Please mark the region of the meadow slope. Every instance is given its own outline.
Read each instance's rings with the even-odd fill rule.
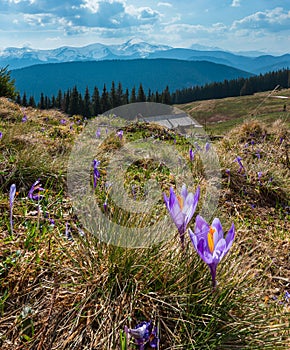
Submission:
[[[210,161],[211,150],[215,151],[219,158],[221,191],[215,216],[219,217],[226,233],[234,222],[236,229],[236,237],[230,252],[219,264],[217,273],[218,287],[213,291],[208,267],[196,254],[188,236],[185,237],[185,250],[181,249],[178,234],[173,234],[171,238],[146,248],[128,249],[104,243],[84,228],[75,213],[67,191],[66,172],[72,146],[86,124],[81,116],[68,117],[58,111],[23,108],[4,98],[0,98],[0,158],[0,346],[2,350],[79,349],[124,349],[124,326],[134,327],[138,322],[151,319],[158,328],[160,349],[290,349],[290,215],[289,106],[284,112],[282,100],[267,98],[267,93],[252,96],[221,100],[197,102],[179,107],[189,112],[206,127],[209,133],[222,136],[211,141],[211,149],[203,158],[204,141],[197,139],[202,150],[196,150],[194,161],[189,160],[189,143],[182,136],[157,126],[139,123],[123,127],[123,139],[111,134],[96,154],[101,160],[100,175],[95,193],[97,202],[103,207],[104,201],[109,198],[106,167],[109,158],[114,160],[114,152],[124,144],[141,136],[167,143],[178,150],[192,172],[192,183],[187,183],[189,190],[194,192],[198,183],[201,188],[201,204],[208,184],[203,171],[203,161]],[[167,215],[161,192],[168,192],[170,186],[176,187],[176,177],[160,164],[156,166],[147,160],[129,168],[124,187],[136,189],[133,200],[141,200],[144,182],[151,176],[159,180],[161,188],[160,196],[153,219]],[[128,221],[128,215],[108,201],[106,216],[123,224]],[[39,200],[27,198],[31,185],[39,179],[44,189]],[[17,192],[13,206],[13,232],[10,223],[9,188],[16,183]],[[131,340],[128,349],[137,348]],[[242,160],[242,167],[236,160],[239,155]],[[290,96],[290,90],[282,92]],[[193,219],[189,227],[194,227]]]

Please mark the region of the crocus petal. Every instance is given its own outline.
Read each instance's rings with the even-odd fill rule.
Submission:
[[[170,193],[169,200],[165,194],[164,195],[164,199],[168,210],[173,221],[177,227],[180,233],[182,234],[184,230],[183,227],[184,220],[184,216],[181,210],[179,202],[176,196],[172,187],[170,189]]]
[[[201,235],[206,235],[208,232],[210,227],[209,224],[205,221],[203,217],[199,215],[196,216],[195,227],[195,234],[198,235],[203,234]]]
[[[28,194],[28,198],[33,200],[37,200],[37,201],[43,198],[44,197],[38,193],[40,192],[45,190],[41,187],[40,180],[37,180],[31,187],[29,192]],[[37,194],[34,194],[34,191],[38,191],[38,192]]]
[[[184,210],[182,211],[186,212],[190,211],[191,216],[189,220],[190,222],[190,220],[193,215],[195,211],[199,200],[200,194],[200,187],[198,186],[194,195],[191,193],[188,194],[184,202]]]
[[[204,244],[203,242],[204,246],[203,257],[201,257],[204,261],[204,262],[208,264],[208,265],[213,263],[215,262],[212,254],[209,250],[207,243],[205,240],[203,240]]]
[[[218,218],[214,218],[214,219],[211,226],[216,230],[218,235],[217,240],[220,240],[224,235],[221,223],[219,219]],[[216,240],[215,243],[216,245]]]
[[[212,263],[212,255],[207,251],[208,249],[205,239],[201,235],[197,235],[193,233],[191,229],[189,227],[189,232],[190,238],[193,244],[196,251],[202,260],[208,264]]]
[[[227,234],[226,238],[225,239],[226,243],[226,247],[227,253],[228,251],[231,247],[233,243],[235,235],[235,228],[233,223],[230,229]]]
[[[129,329],[129,334],[133,336],[136,339],[143,339],[146,331],[147,327],[146,323],[142,325],[137,328],[133,329]]]
[[[176,202],[178,202],[177,198],[172,187],[170,189],[169,204],[169,210],[173,207]]]
[[[181,191],[181,195],[184,199],[185,200],[187,198],[188,194],[188,192],[185,184],[183,184]]]
[[[223,257],[225,255],[226,243],[225,239],[221,238],[217,243],[212,255],[213,259],[214,262],[216,263],[220,262],[220,261]]]
[[[9,200],[10,204],[10,209],[13,205],[13,204],[16,192],[16,185],[14,184],[12,184],[10,188]]]
[[[184,222],[184,216],[179,206],[179,204],[177,200],[173,205],[170,210],[170,215],[173,221],[177,227],[179,231],[184,231],[183,230]],[[179,232],[181,233],[183,232]]]

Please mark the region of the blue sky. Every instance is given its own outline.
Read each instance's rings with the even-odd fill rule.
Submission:
[[[241,51],[260,51],[277,54],[290,53],[290,1],[286,0],[165,0],[158,1],[120,0],[0,0],[0,49],[7,47],[20,47],[27,46],[40,49],[49,49],[67,45],[72,46],[81,46],[98,42],[106,44],[114,44],[123,43],[133,37],[155,44],[164,44],[176,47],[190,47],[195,44],[219,48],[236,52]]]

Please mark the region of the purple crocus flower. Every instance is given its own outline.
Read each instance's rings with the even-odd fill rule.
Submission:
[[[202,150],[198,143],[199,142],[194,142],[195,148],[199,151],[201,151]]]
[[[208,152],[209,151],[211,146],[209,142],[206,142],[205,147],[205,151]]]
[[[244,167],[242,163],[242,158],[239,156],[237,156],[234,161],[234,162],[238,162],[239,166],[239,174],[244,168]]]
[[[215,290],[216,284],[216,273],[217,265],[221,260],[227,253],[232,245],[234,239],[235,233],[235,228],[233,223],[225,239],[222,227],[219,219],[217,218],[214,219],[211,226],[198,214],[196,218],[195,229],[194,234],[190,228],[189,231],[190,238],[194,247],[201,258],[209,267],[211,274],[213,287]]]
[[[26,122],[28,119],[26,114],[25,113],[22,119],[22,122]]]
[[[0,139],[2,139],[3,135],[3,134],[0,130]]]
[[[93,176],[94,184],[94,188],[96,188],[97,182],[97,181],[100,177],[100,173],[99,172],[98,167],[100,163],[101,162],[94,159],[93,162]]]
[[[196,151],[193,151],[192,148],[190,148],[189,153],[190,161],[192,162],[194,159]]]
[[[98,130],[96,132],[96,138],[98,138],[98,140],[101,136],[101,131],[99,127]]]
[[[170,194],[168,199],[165,193],[163,194],[165,203],[168,210],[173,221],[177,227],[180,236],[182,248],[184,248],[184,235],[188,224],[192,218],[197,206],[200,195],[200,187],[198,186],[195,194],[187,192],[185,183],[182,187],[180,196],[176,196],[172,187],[170,189]]]
[[[139,350],[144,350],[146,345],[148,344],[151,348],[157,348],[159,340],[158,335],[157,327],[153,327],[152,323],[150,320],[149,322],[143,321],[134,328],[131,329],[126,326],[125,327],[125,332],[127,336],[127,337],[131,336],[135,339],[135,343],[139,346]]]
[[[257,150],[256,153],[257,158],[260,159],[261,157],[260,150]]]
[[[258,179],[259,183],[261,182],[262,172],[258,172],[257,175],[258,175]]]
[[[40,195],[40,192],[44,191],[44,187],[43,189],[41,186],[40,180],[37,180],[31,187],[29,192],[28,194],[28,198],[34,200],[38,201],[43,198],[43,195]]]
[[[14,184],[13,183],[10,187],[9,199],[10,209],[10,225],[12,235],[13,233],[13,217],[12,219],[13,213],[13,205],[16,193],[16,185]]]
[[[119,130],[117,133],[117,137],[118,136],[121,141],[123,137],[123,130]]]
[[[66,124],[66,120],[65,119],[61,119],[60,122],[61,125],[65,125]]]

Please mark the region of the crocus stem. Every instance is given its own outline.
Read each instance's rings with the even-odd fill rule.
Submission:
[[[11,206],[10,211],[10,223],[11,235],[13,235],[13,215],[12,210],[13,210]]]
[[[213,291],[215,291],[217,286],[216,277],[216,266],[211,264],[212,265],[209,265],[210,270],[212,279],[212,285]]]

